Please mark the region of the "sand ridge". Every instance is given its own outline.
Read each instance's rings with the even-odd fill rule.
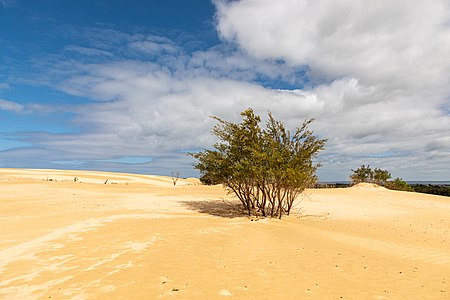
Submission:
[[[248,218],[237,210],[238,203],[219,186],[203,186],[193,179],[180,179],[174,187],[170,177],[83,171],[0,169],[0,298],[11,299],[124,299],[224,299],[450,299],[450,198],[429,195],[391,191],[378,187],[362,185],[346,189],[310,189],[301,194],[294,214],[281,220]]]

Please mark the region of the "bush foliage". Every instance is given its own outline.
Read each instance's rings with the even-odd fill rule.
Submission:
[[[355,170],[350,170],[353,172],[350,176],[350,180],[351,180],[353,184],[355,184],[363,182],[370,183],[374,183],[380,185],[386,185],[386,184],[391,177],[391,174],[386,170],[382,170],[378,168],[372,169],[371,170],[370,165],[367,166],[363,165],[362,166]]]
[[[306,120],[292,133],[286,129],[283,123],[275,119],[269,111],[268,120],[264,130],[260,126],[261,118],[253,113],[253,109],[248,109],[241,113],[243,119],[241,123],[232,123],[216,117],[212,117],[219,122],[212,130],[213,134],[219,138],[219,142],[213,145],[214,150],[206,150],[192,155],[198,161],[194,168],[199,169],[201,176],[201,181],[208,184],[224,184],[241,202],[248,214],[276,217],[281,218],[283,214],[289,215],[295,199],[305,188],[315,183],[317,179],[315,173],[319,165],[313,162],[319,151],[323,149],[326,141],[315,137],[308,127],[313,119]]]
[[[372,169],[368,166],[363,165],[355,170],[350,170],[353,172],[350,176],[350,180],[352,181],[352,184],[355,184],[363,182],[370,183],[374,183],[379,185],[384,186],[389,189],[395,190],[406,191],[413,191],[413,188],[406,182],[402,179],[398,177],[393,180],[389,181],[391,177],[391,173],[387,170],[382,170],[378,168]]]
[[[412,187],[406,182],[401,178],[397,177],[392,181],[387,182],[386,187],[387,188],[393,190],[405,191],[412,192],[414,191]]]

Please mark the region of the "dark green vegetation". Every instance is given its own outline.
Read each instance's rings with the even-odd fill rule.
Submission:
[[[397,177],[397,178],[392,181],[387,182],[386,187],[387,188],[393,190],[406,191],[410,192],[414,192],[414,190],[408,183]]]
[[[212,117],[219,122],[212,130],[213,134],[218,137],[220,141],[213,145],[214,150],[207,150],[191,155],[199,161],[195,166],[201,173],[201,182],[208,184],[224,184],[241,202],[248,214],[276,217],[281,218],[283,214],[289,215],[295,199],[305,188],[314,184],[317,179],[315,172],[320,165],[313,162],[319,151],[323,149],[326,141],[316,138],[308,128],[313,119],[307,120],[292,133],[286,129],[283,123],[275,119],[269,111],[267,124],[263,130],[260,126],[261,118],[255,114],[251,108],[241,113],[243,120],[237,124],[225,121],[217,117]]]
[[[430,184],[426,185],[422,184],[414,184],[412,185],[411,186],[413,190],[413,191],[421,193],[433,194],[436,195],[446,196],[450,197],[450,186],[446,185],[434,185]]]
[[[337,183],[333,182],[329,183],[322,183],[318,182],[320,183],[316,183],[313,187],[317,189],[321,189],[336,188],[347,188],[353,186],[349,183],[340,183],[342,182]]]
[[[368,164],[368,166],[362,165],[362,166],[355,170],[350,170],[353,172],[350,176],[350,179],[353,184],[361,183],[362,182],[379,184],[380,185],[385,185],[387,182],[391,177],[391,173],[390,173],[386,170],[382,170],[378,168],[373,169],[372,170]]]

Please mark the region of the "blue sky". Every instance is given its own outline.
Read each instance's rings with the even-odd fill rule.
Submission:
[[[319,172],[320,180],[346,180],[351,169],[363,164],[389,169],[394,175],[409,180],[450,180],[450,60],[450,13],[448,0],[410,2],[403,0],[392,3],[386,0],[368,3],[355,0],[331,1],[284,0],[280,1],[252,0],[230,1],[223,0],[165,1],[45,1],[0,0],[0,167],[88,169],[170,175],[174,171],[181,171],[183,177],[197,175],[186,152],[208,147],[215,141],[209,132],[214,123],[208,116],[217,115],[229,120],[238,121],[239,112],[251,106],[262,116],[269,110],[293,129],[306,118],[315,117],[314,130],[319,136],[330,139],[320,158],[323,166]]]

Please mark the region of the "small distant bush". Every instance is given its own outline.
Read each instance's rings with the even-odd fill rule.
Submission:
[[[360,182],[372,183],[380,185],[392,190],[407,191],[411,192],[415,190],[406,182],[402,180],[404,179],[398,177],[393,180],[389,180],[391,177],[391,173],[387,170],[382,170],[378,168],[373,169],[369,166],[362,165],[362,166],[355,170],[351,169],[353,173],[349,176],[353,184],[362,183]]]
[[[350,181],[351,179],[352,184],[356,184],[365,182],[366,183],[374,183],[379,185],[386,186],[388,181],[391,177],[391,173],[386,170],[382,170],[378,168],[372,169],[369,164],[368,166],[363,165],[355,170],[350,170],[353,172],[350,176]]]
[[[178,180],[180,177],[180,172],[176,171],[178,172],[172,172],[171,175],[172,181],[174,186],[176,186],[176,184]]]
[[[393,180],[394,181],[389,181],[386,186],[386,188],[393,190],[395,190],[413,192],[414,190],[408,183],[402,180],[403,179],[398,177]]]
[[[388,180],[391,178],[391,173],[386,170],[382,170],[378,168],[375,168],[373,171],[373,181],[374,183],[380,185],[385,186],[388,184]]]
[[[349,177],[352,183],[352,184],[356,184],[364,182],[368,183],[373,181],[373,172],[369,165],[368,166],[362,165],[362,166],[355,170],[351,169],[352,173]]]

